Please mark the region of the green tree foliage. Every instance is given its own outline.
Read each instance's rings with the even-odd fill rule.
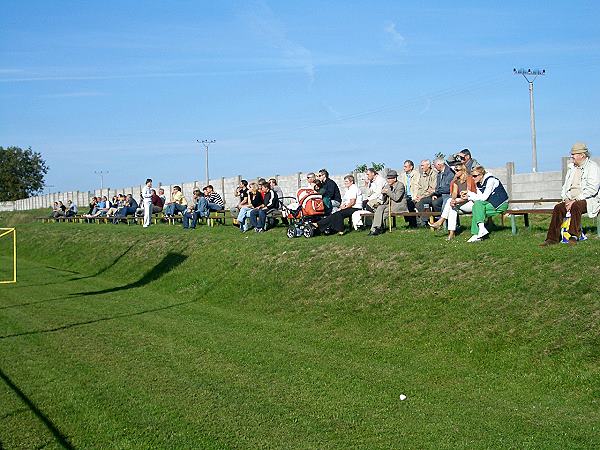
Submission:
[[[357,165],[354,171],[358,173],[362,173],[366,172],[369,167],[370,167],[374,168],[376,172],[380,172],[381,170],[385,168],[385,163],[379,163],[371,162],[371,165],[369,166],[366,164]]]
[[[44,177],[48,171],[48,168],[40,153],[33,152],[31,148],[24,150],[18,147],[11,146],[6,148],[0,147],[0,201],[9,201],[27,198],[41,191],[44,185]]]

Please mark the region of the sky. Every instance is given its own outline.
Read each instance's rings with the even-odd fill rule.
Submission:
[[[333,174],[349,173],[359,164],[375,162],[399,169],[406,158],[416,161],[469,148],[480,163],[497,168],[512,160],[518,172],[530,172],[532,166],[528,84],[513,68],[546,69],[546,75],[534,81],[538,171],[560,170],[560,160],[577,140],[586,142],[594,155],[600,154],[600,2],[592,1],[371,1],[304,0],[298,1],[134,1],[130,0],[60,1],[4,0],[0,17],[0,146],[30,147],[41,154],[49,166],[46,192],[97,189],[100,185],[99,171],[104,171],[104,188],[142,184],[147,176],[165,184],[205,179],[205,150],[196,140],[215,139],[209,150],[210,177],[285,175],[327,168]]]

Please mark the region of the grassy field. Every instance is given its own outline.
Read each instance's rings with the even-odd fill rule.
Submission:
[[[441,233],[400,229],[373,239],[355,231],[345,236],[287,239],[283,227],[263,234],[242,234],[231,226],[184,231],[180,227],[156,226],[146,230],[136,226],[27,223],[34,213],[2,216],[0,226],[17,226],[19,283],[0,287],[0,448],[439,448],[600,448],[600,241],[592,231],[590,240],[573,248],[564,245],[539,249],[547,220],[513,237],[508,229],[496,230],[488,241],[466,245],[467,232],[448,244]],[[10,260],[0,255],[3,268]]]

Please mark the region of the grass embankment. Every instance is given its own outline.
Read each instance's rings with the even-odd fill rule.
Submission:
[[[541,228],[512,237],[509,230],[497,231],[484,243],[445,242],[442,233],[401,230],[372,239],[361,233],[310,239],[287,239],[282,228],[259,235],[242,235],[232,227],[206,228],[185,232],[178,227],[156,226],[147,230],[123,225],[19,224],[19,283],[0,287],[0,440],[6,448],[70,445],[77,448],[478,448],[599,447],[600,398],[600,297],[598,290],[600,241],[595,237],[577,247],[536,248],[544,236]]]

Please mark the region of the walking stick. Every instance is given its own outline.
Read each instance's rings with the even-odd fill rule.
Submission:
[[[388,222],[389,232],[393,231],[392,230],[392,226],[391,205],[391,198],[392,197],[388,196],[388,201],[389,199],[388,206]]]

